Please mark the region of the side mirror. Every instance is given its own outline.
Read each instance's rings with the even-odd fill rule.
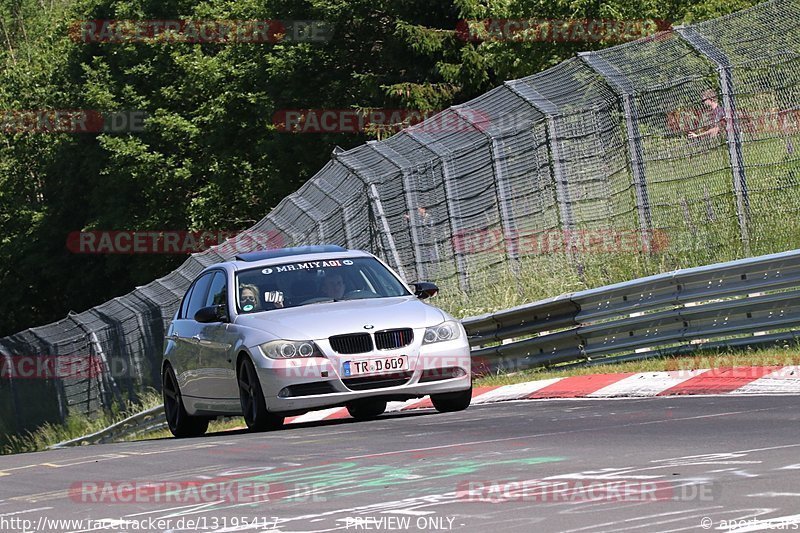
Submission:
[[[211,306],[201,308],[195,313],[194,318],[195,321],[202,323],[227,322],[228,320],[226,305],[222,304]]]
[[[412,284],[414,289],[414,293],[420,300],[425,299],[436,295],[439,291],[438,286],[433,283],[429,282],[417,282]]]

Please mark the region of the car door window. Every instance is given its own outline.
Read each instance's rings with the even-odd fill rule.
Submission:
[[[227,296],[226,289],[227,291],[226,275],[222,272],[216,272],[212,282],[205,302],[205,306],[209,306],[223,304],[227,304]]]
[[[204,306],[208,292],[209,286],[214,275],[214,272],[208,272],[199,279],[198,279],[193,288],[189,299],[189,303],[187,309],[187,318],[192,319],[197,311]]]

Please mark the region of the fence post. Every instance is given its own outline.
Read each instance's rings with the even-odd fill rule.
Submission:
[[[279,230],[284,234],[292,239],[291,246],[297,246],[302,244],[299,240],[295,240],[298,234],[293,234],[292,232],[288,231],[287,227],[280,224],[275,216],[272,215],[279,211],[280,203],[272,212],[265,217],[267,219]]]
[[[377,188],[373,180],[369,180],[369,176],[362,167],[358,167],[346,160],[347,154],[344,152],[334,152],[332,155],[334,159],[363,181],[366,187],[369,197],[379,221],[382,232],[388,246],[392,258],[401,276],[405,279],[405,275],[399,255],[391,231]]]
[[[300,196],[290,195],[289,200],[300,210],[307,213],[315,212],[317,223],[316,231],[317,233],[317,239],[319,244],[325,244],[325,234],[321,223],[324,218],[324,214],[307,200]],[[306,204],[305,206],[300,204]]]
[[[587,65],[605,79],[608,83],[621,98],[625,117],[629,153],[637,203],[637,208],[642,246],[646,253],[651,251],[650,237],[652,228],[652,219],[647,186],[645,168],[643,158],[643,149],[638,122],[639,118],[637,107],[634,101],[635,89],[626,76],[601,56],[594,52],[582,52],[577,55]]]
[[[469,292],[468,268],[462,251],[459,251],[455,245],[458,230],[455,219],[455,214],[457,210],[454,199],[455,195],[452,174],[451,162],[452,154],[445,148],[441,146],[427,133],[416,131],[412,127],[405,130],[409,137],[420,145],[436,155],[442,161],[443,182],[448,213],[448,220],[451,232],[451,241],[456,265],[456,270],[459,280],[459,284],[462,291]]]
[[[337,204],[342,215],[344,235],[345,239],[345,246],[349,249],[354,249],[354,240],[352,235],[347,212],[347,208],[343,202],[343,201],[338,198],[337,190],[325,179],[315,179],[314,184],[325,196],[332,200]]]
[[[88,378],[90,385],[92,381],[92,375],[96,370],[94,366],[94,358],[97,357],[102,361],[104,371],[97,376],[98,392],[100,396],[100,403],[102,407],[110,408],[107,398],[110,395],[118,401],[120,406],[124,405],[121,395],[111,370],[111,365],[99,341],[95,332],[86,325],[83,321],[78,318],[79,314],[70,311],[67,318],[72,320],[84,333],[86,337],[89,350],[89,361],[90,365]],[[108,380],[108,387],[111,391],[107,391],[105,385],[103,377]]]
[[[8,378],[11,396],[11,407],[14,414],[14,422],[15,432],[19,433],[22,432],[24,426],[21,419],[21,414],[19,411],[19,402],[18,393],[16,388],[14,372],[9,372]],[[13,355],[9,352],[5,352],[2,345],[0,345],[0,357],[6,362],[7,368],[11,369],[15,368],[13,361]],[[62,413],[62,404],[59,398],[59,412]],[[62,422],[66,417],[62,416]]]
[[[741,129],[736,108],[735,95],[730,62],[726,54],[720,49],[709,41],[691,26],[679,26],[674,28],[677,34],[681,37],[695,50],[712,62],[717,68],[724,112],[726,123],[726,141],[733,177],[733,182],[736,199],[737,214],[741,237],[746,254],[750,256],[749,219],[749,200],[744,161],[742,151]]]
[[[487,121],[475,121],[471,113],[465,113],[464,109],[470,110],[463,104],[451,107],[453,111],[465,122],[478,132],[484,135],[491,144],[491,156],[495,186],[495,194],[498,204],[500,223],[504,238],[507,256],[513,265],[517,264],[519,258],[516,235],[516,231],[514,227],[509,208],[510,201],[507,194],[508,186],[506,175],[505,157],[502,142],[495,134],[499,133],[498,129]]]
[[[415,258],[415,263],[417,280],[425,280],[427,275],[423,258],[417,221],[418,217],[414,215],[418,204],[414,197],[410,173],[407,169],[412,165],[405,157],[395,151],[384,143],[372,140],[367,142],[367,146],[371,148],[388,162],[397,168],[401,173],[403,184],[406,209],[409,216],[409,225]]]
[[[564,162],[559,143],[559,137],[556,126],[555,117],[559,115],[558,107],[528,84],[520,80],[505,81],[505,85],[520,98],[545,116],[549,141],[548,146],[551,156],[553,175],[556,187],[556,195],[559,206],[560,219],[565,233],[565,245],[568,258],[574,263],[576,263],[574,238],[576,237],[574,217]]]

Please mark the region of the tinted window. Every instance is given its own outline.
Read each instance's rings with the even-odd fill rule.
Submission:
[[[214,273],[207,273],[197,280],[192,290],[189,300],[186,317],[192,319],[197,311],[204,306],[209,286],[214,275]]]
[[[211,284],[209,292],[205,302],[205,306],[209,306],[227,303],[226,292],[226,275],[222,272],[217,272],[215,275]]]

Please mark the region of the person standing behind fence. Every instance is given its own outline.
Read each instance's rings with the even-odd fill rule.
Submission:
[[[725,112],[719,104],[715,91],[712,89],[708,89],[702,92],[702,98],[703,104],[707,106],[710,112],[711,126],[705,130],[700,132],[691,131],[687,134],[690,139],[705,137],[715,137],[719,135],[721,131],[725,131],[726,121]]]
[[[439,246],[435,235],[433,218],[426,208],[420,206],[414,211],[404,214],[404,218],[408,224],[413,225],[417,228],[417,234],[420,241],[419,245],[425,250],[422,260],[431,263],[439,262]]]

